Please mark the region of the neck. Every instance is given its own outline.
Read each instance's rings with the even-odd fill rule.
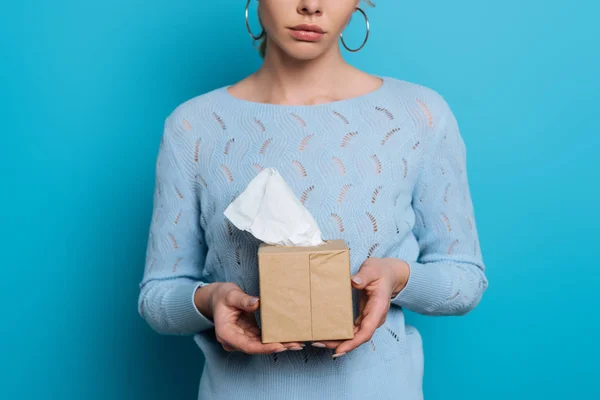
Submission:
[[[285,53],[273,43],[269,42],[263,64],[255,74],[256,83],[261,87],[262,96],[266,102],[284,104],[315,104],[335,100],[336,95],[346,86],[348,77],[355,70],[342,57],[339,47],[335,47],[318,58],[306,61],[295,59]]]

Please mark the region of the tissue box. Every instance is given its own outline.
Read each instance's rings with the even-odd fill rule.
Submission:
[[[354,332],[349,250],[343,240],[331,240],[322,245],[309,247],[284,246],[261,244],[258,251],[260,294],[260,318],[263,343],[301,341],[340,340],[353,338]]]

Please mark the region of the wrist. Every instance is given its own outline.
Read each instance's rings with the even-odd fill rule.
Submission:
[[[392,297],[396,297],[405,287],[408,281],[410,274],[410,267],[408,263],[404,261],[400,260],[394,260],[396,261],[393,266],[393,269],[395,277],[395,283],[392,292]]]
[[[211,320],[213,319],[213,300],[214,294],[220,284],[218,283],[211,283],[204,286],[198,287],[194,295],[194,303],[199,312]]]

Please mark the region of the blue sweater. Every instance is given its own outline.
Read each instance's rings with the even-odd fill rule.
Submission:
[[[235,98],[223,87],[181,103],[166,119],[156,163],[156,181],[144,276],[140,284],[139,313],[160,334],[192,335],[207,359],[200,382],[199,399],[397,399],[414,400],[422,398],[423,356],[421,337],[415,327],[405,324],[403,308],[425,315],[461,315],[475,308],[487,286],[466,172],[466,149],[454,115],[442,96],[429,87],[386,77],[382,86],[373,92],[353,98],[320,105],[302,106],[263,104]],[[404,259],[411,266],[408,284],[392,301],[386,322],[375,333],[371,340],[341,358],[331,359],[332,350],[307,346],[304,350],[265,355],[253,355],[225,352],[215,338],[214,325],[192,304],[195,289],[211,282],[233,281],[249,294],[258,296],[257,240],[232,226],[222,213],[258,172],[267,167],[275,167],[318,222],[325,240],[344,238],[350,248],[352,274],[369,257]]]

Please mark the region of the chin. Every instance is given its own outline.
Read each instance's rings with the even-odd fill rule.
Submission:
[[[318,58],[327,51],[326,47],[322,44],[312,43],[307,43],[297,42],[284,47],[283,50],[289,57],[300,60],[307,61]]]

